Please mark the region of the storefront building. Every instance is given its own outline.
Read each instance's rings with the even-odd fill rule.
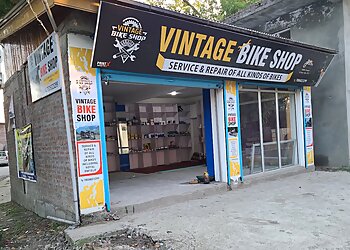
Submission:
[[[349,121],[344,117],[349,117],[348,112],[349,109],[347,91],[350,81],[349,73],[350,71],[350,64],[346,62],[349,60],[350,40],[348,33],[350,22],[350,2],[345,0],[328,1],[326,0],[313,0],[301,1],[297,0],[292,3],[286,1],[274,2],[270,4],[267,1],[250,9],[246,9],[228,18],[225,22],[234,25],[295,40],[313,44],[318,46],[330,48],[336,50],[338,53],[318,87],[313,89],[314,125],[315,164],[319,167],[338,168],[349,166]],[[334,133],[329,133],[329,131],[337,131]]]
[[[5,87],[5,105],[8,128],[8,145],[15,153],[10,154],[12,196],[15,201],[44,216],[56,217],[71,221],[78,221],[81,215],[112,208],[121,201],[125,189],[119,185],[125,181],[120,172],[148,174],[166,170],[176,170],[188,168],[198,170],[197,174],[207,171],[212,180],[234,185],[244,180],[245,176],[296,166],[307,168],[314,165],[311,93],[311,86],[317,85],[334,57],[335,51],[312,46],[235,27],[211,22],[138,3],[126,1],[107,2],[101,1],[98,6],[98,15],[71,10],[65,5],[58,3],[52,9],[53,17],[57,13],[66,13],[49,36],[43,35],[42,43],[28,55],[28,64],[10,78]],[[142,191],[153,192],[147,184]],[[14,47],[8,42],[8,53]],[[127,199],[131,200],[134,193],[130,192]],[[19,190],[20,179],[24,180]],[[71,8],[80,8],[72,4]],[[27,105],[19,105],[25,101]]]

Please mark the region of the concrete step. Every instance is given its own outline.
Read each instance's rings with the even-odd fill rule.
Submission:
[[[124,217],[135,213],[139,213],[162,207],[165,207],[180,203],[183,203],[192,200],[204,198],[208,196],[220,194],[227,192],[228,188],[226,183],[212,182],[209,184],[192,184],[195,185],[205,185],[205,187],[200,190],[196,190],[192,192],[185,193],[164,197],[150,201],[145,202],[121,207],[115,206],[111,208],[111,213],[118,215],[120,217]],[[65,231],[65,236],[72,244],[76,245],[80,245],[92,238],[97,237],[100,235],[106,234],[122,230],[128,227],[127,226],[118,221],[104,221],[103,218],[104,213],[98,213],[100,214],[95,214],[93,223],[86,226],[75,228],[70,228]]]

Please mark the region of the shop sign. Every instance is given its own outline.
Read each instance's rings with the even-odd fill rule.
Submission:
[[[35,167],[33,150],[32,129],[32,125],[28,124],[22,128],[16,129],[14,130],[15,134],[16,152],[17,166],[18,178],[25,180],[36,182],[37,177],[36,176],[36,171]]]
[[[98,68],[103,68],[121,71],[151,74],[177,76],[185,76],[206,78],[210,77],[228,79],[238,79],[269,82],[274,83],[286,83],[300,86],[317,84],[329,65],[334,55],[323,50],[310,49],[302,46],[260,37],[253,34],[249,35],[238,30],[234,31],[197,22],[181,19],[105,2],[101,2],[99,12],[95,36],[94,53],[91,67]]]
[[[311,87],[304,87],[303,92],[303,97],[304,115],[305,137],[306,165],[309,166],[313,166],[314,164],[314,153],[313,132],[312,112],[311,95]]]
[[[237,184],[241,176],[240,148],[239,137],[238,115],[237,108],[238,103],[237,96],[237,85],[235,81],[226,81],[225,88],[225,94],[226,116],[226,126],[227,148],[227,155],[229,171],[230,180]]]
[[[91,59],[92,49],[92,42],[88,37],[69,34],[68,39],[69,49],[68,47],[70,83],[71,82],[70,90],[71,94],[73,123],[75,136],[79,193],[80,209],[82,214],[86,214],[103,210],[105,205],[104,196],[104,190],[102,161],[100,117],[97,96],[96,70],[91,68],[88,63]]]
[[[29,55],[28,60],[28,68],[30,85],[31,89],[31,93],[32,101],[34,102],[61,89],[60,69],[62,70],[61,58],[58,54],[58,48],[59,44],[58,37],[56,33],[52,33],[48,38],[44,40],[34,52]]]

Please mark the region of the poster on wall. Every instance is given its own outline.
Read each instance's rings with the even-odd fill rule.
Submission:
[[[303,95],[304,115],[304,124],[305,128],[304,132],[305,136],[305,140],[306,162],[306,166],[313,166],[314,164],[314,152],[313,133],[312,112],[311,91],[311,87],[307,86],[306,85],[303,89]]]
[[[91,68],[89,62],[91,61],[92,49],[92,41],[89,37],[71,34],[68,34],[68,40],[69,70],[71,86],[70,86],[72,105],[72,113],[75,138],[78,178],[79,197],[81,214],[86,214],[103,210],[105,206],[102,160],[100,117],[97,96],[96,70]]]
[[[15,121],[15,117],[14,102],[13,95],[11,95],[11,96],[8,112],[8,120],[7,131],[9,132],[16,128]]]
[[[40,44],[38,48],[32,53],[28,57],[28,68],[32,102],[36,101],[61,89],[60,69],[61,71],[62,69],[61,59],[58,55],[58,49],[59,43],[57,34],[54,32]]]
[[[32,125],[28,124],[22,128],[16,129],[14,130],[15,134],[16,151],[17,165],[18,178],[25,180],[36,182],[36,171],[35,166],[33,149],[32,130]]]
[[[226,119],[227,129],[226,133],[227,139],[227,154],[230,179],[234,184],[238,183],[241,176],[240,156],[239,135],[238,119],[237,106],[238,105],[237,98],[237,86],[236,82],[232,81],[226,81],[225,103],[226,107]]]
[[[93,68],[101,68],[136,73],[198,78],[237,79],[260,81],[267,83],[286,83],[300,86],[317,84],[327,69],[337,51],[312,47],[293,42],[288,42],[270,38],[264,35],[258,34],[228,26],[191,19],[184,16],[178,17],[171,16],[161,13],[153,13],[149,10],[144,10],[102,1],[100,5],[95,36],[94,51],[92,64]]]

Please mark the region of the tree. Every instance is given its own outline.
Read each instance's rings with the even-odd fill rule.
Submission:
[[[175,11],[182,13],[199,17],[211,20],[219,20],[222,13],[220,4],[215,0],[175,0],[171,1],[163,0],[146,0],[145,2],[151,5],[156,6]]]
[[[6,13],[10,11],[13,6],[19,2],[19,0],[0,0],[0,18],[4,16]]]
[[[201,0],[174,0],[170,2],[166,0],[145,0],[148,4],[183,13],[211,20],[221,21],[225,18],[250,5],[262,1],[260,0]]]
[[[223,16],[228,17],[241,10],[251,5],[262,1],[260,0],[220,0],[222,8],[223,14]]]

